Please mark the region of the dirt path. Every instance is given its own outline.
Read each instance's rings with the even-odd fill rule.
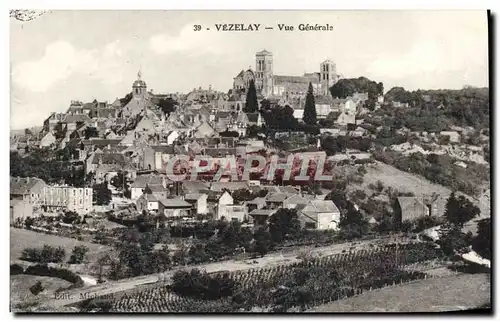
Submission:
[[[277,253],[269,254],[261,258],[253,260],[233,260],[179,268],[163,273],[144,276],[116,281],[90,287],[81,288],[62,294],[43,304],[53,309],[77,303],[83,300],[82,295],[96,297],[103,297],[110,294],[125,291],[129,291],[141,285],[153,283],[163,280],[168,283],[173,275],[176,271],[185,269],[196,268],[209,272],[245,270],[298,262],[297,255],[305,251],[309,253],[320,257],[335,254],[342,253],[342,251],[357,250],[369,247],[371,245],[393,243],[394,239],[387,238],[362,241],[353,243],[346,243],[314,248],[306,247],[301,247],[289,252]]]

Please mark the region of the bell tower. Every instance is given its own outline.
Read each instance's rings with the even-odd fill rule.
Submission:
[[[141,79],[142,74],[140,70],[139,70],[137,74],[138,78],[133,84],[132,87],[133,98],[138,100],[143,99],[144,99],[147,91],[147,86],[145,82]]]
[[[266,97],[273,94],[273,58],[272,53],[264,49],[264,50],[256,53],[256,61],[255,84],[256,88],[258,92],[260,91],[263,96]]]
[[[328,59],[326,60],[320,64],[320,77],[321,91],[323,95],[328,95],[329,91],[329,88],[335,84],[338,80],[338,76],[336,72],[336,66],[334,62]]]

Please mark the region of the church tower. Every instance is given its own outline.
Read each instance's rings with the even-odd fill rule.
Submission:
[[[261,93],[265,97],[273,94],[273,58],[272,53],[264,49],[264,50],[256,53],[256,65],[255,80],[255,84],[257,91]]]
[[[328,95],[329,93],[329,88],[335,84],[338,80],[338,76],[336,72],[336,67],[335,63],[328,59],[326,60],[320,64],[320,77],[321,91],[323,95]]]
[[[138,78],[133,84],[132,88],[133,98],[137,100],[141,100],[145,98],[147,90],[147,86],[145,82],[141,79],[141,72],[139,69],[138,75],[137,73]]]

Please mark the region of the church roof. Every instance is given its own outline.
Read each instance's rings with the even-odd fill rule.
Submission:
[[[241,70],[235,78],[239,78],[243,77],[244,71],[245,70]]]
[[[145,82],[142,80],[137,80],[133,83],[133,87],[147,87]]]
[[[263,51],[257,52],[257,55],[266,55],[273,54],[265,49],[261,50]]]

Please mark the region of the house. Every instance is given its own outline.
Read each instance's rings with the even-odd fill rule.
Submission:
[[[80,214],[87,214],[93,210],[93,188],[80,188],[64,185],[60,185],[56,186],[44,186],[42,206],[44,211],[55,212],[62,210],[74,211]]]
[[[267,208],[272,209],[282,208],[284,207],[283,203],[288,197],[288,195],[284,193],[278,192],[280,193],[272,193],[267,195],[266,198],[266,204]]]
[[[218,136],[218,133],[206,122],[202,122],[200,126],[198,127],[197,127],[192,136],[195,138],[204,138]]]
[[[196,214],[207,214],[208,212],[208,202],[207,204],[208,195],[204,193],[191,193],[185,195],[184,198],[185,201],[190,203],[193,207],[195,215]]]
[[[131,200],[137,200],[143,193],[143,191],[146,187],[161,186],[166,189],[166,180],[164,177],[156,175],[140,175],[142,176],[137,176],[136,180],[132,183],[130,187],[131,191]]]
[[[95,151],[86,161],[86,173],[94,172],[95,173],[98,167],[102,165],[117,165],[123,167],[130,165],[128,161],[124,155],[120,153],[108,152],[99,152]]]
[[[40,141],[40,145],[39,146],[40,148],[47,147],[48,147],[56,143],[57,140],[56,139],[52,132],[49,132],[45,134]]]
[[[158,214],[159,208],[159,198],[154,194],[143,193],[136,201],[136,206],[138,211],[142,213],[143,211],[152,212],[157,212]]]
[[[175,131],[171,131],[165,136],[168,145],[171,145],[179,138],[180,134],[179,132],[174,130]]]
[[[145,147],[144,152],[143,164],[143,168],[149,170],[166,170],[166,165],[169,159],[175,154],[174,149],[172,145],[155,145],[153,146],[149,146]]]
[[[10,203],[10,223],[13,224],[17,222],[15,221],[23,221],[28,217],[33,217],[33,205],[26,201],[22,200],[11,200]]]
[[[349,133],[351,135],[349,136],[360,137],[365,136],[367,134],[367,130],[363,128],[358,126],[357,128]]]
[[[241,222],[245,221],[247,217],[246,213],[246,209],[245,206],[241,205],[227,205],[226,208],[226,213],[225,218],[228,220],[233,220]]]
[[[309,201],[310,200],[297,194],[296,194],[289,197],[283,201],[283,208],[290,209],[294,209],[299,205],[307,205],[307,204]]]
[[[88,123],[92,121],[87,115],[83,114],[68,114],[61,123],[65,123],[66,125],[66,129],[68,132],[72,132],[77,130],[81,125]]]
[[[201,181],[183,181],[182,184],[182,190],[185,194],[198,193],[202,193],[202,191],[209,190],[209,184]]]
[[[395,208],[395,212],[396,220],[400,222],[409,221],[414,221],[422,217],[431,215],[429,207],[425,203],[422,197],[398,197]]]
[[[210,204],[210,208],[211,208],[215,218],[213,219],[218,220],[222,218],[222,217],[227,218],[230,213],[229,209],[228,211],[228,206],[232,206],[234,203],[232,196],[226,191],[222,192],[209,192],[207,200]]]
[[[340,212],[334,203],[330,200],[312,200],[303,207],[298,211],[299,215],[299,219],[302,225],[307,229],[325,230],[329,229],[334,230],[338,230],[340,221]]]
[[[334,123],[342,126],[347,126],[347,124],[355,124],[356,120],[356,115],[354,114],[349,114],[345,112],[341,112],[340,114]]]
[[[183,200],[179,198],[169,199],[171,198],[161,198],[158,200],[159,204],[159,213],[164,215],[167,219],[170,218],[188,217],[191,216],[192,204]]]
[[[261,113],[257,112],[255,113],[246,113],[246,114],[248,121],[247,125],[250,126],[254,125],[259,127],[262,126],[262,118]]]
[[[276,213],[278,209],[256,209],[249,213],[249,215],[253,220],[254,225],[258,226],[259,225],[265,225],[270,217],[275,213]]]
[[[245,202],[245,204],[247,208],[247,212],[249,213],[256,209],[260,209],[259,210],[265,207],[266,205],[266,198],[264,197],[256,197],[255,199]]]
[[[249,186],[247,182],[237,181],[233,182],[213,182],[211,186],[210,190],[215,191],[222,191],[227,190],[231,192],[233,192],[237,190],[244,189],[248,190]]]
[[[456,143],[460,142],[460,134],[456,131],[442,131],[438,134],[441,136],[448,136],[450,140],[451,143]]]
[[[43,198],[44,188],[46,187],[46,183],[42,180],[37,178],[28,178],[10,177],[10,200],[23,200],[33,205],[41,205]]]
[[[333,98],[329,95],[317,95],[315,98],[315,107],[318,120],[319,119],[323,119],[327,117],[332,111]]]

